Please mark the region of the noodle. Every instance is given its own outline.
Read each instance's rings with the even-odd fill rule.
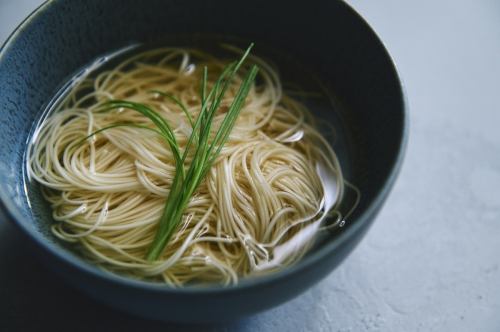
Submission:
[[[52,207],[54,221],[52,232],[60,239],[78,245],[83,255],[100,266],[136,277],[162,281],[173,286],[181,286],[187,283],[219,282],[226,285],[237,283],[240,278],[278,270],[299,260],[311,246],[324,216],[329,213],[339,214],[334,226],[343,220],[336,208],[343,195],[344,183],[335,153],[313,125],[313,119],[302,104],[284,94],[279,77],[273,68],[257,57],[250,58],[261,67],[257,83],[252,86],[227,143],[190,201],[180,225],[158,261],[150,262],[143,258],[155,234],[176,171],[172,151],[154,131],[124,126],[102,131],[81,143],[83,138],[98,130],[118,122],[138,124],[154,128],[149,119],[129,109],[107,112],[99,111],[109,99],[123,99],[146,104],[164,116],[173,129],[180,148],[184,149],[192,130],[187,117],[174,102],[150,90],[160,90],[177,97],[195,118],[200,109],[200,79],[204,65],[208,67],[208,84],[212,86],[217,74],[227,63],[200,51],[175,48],[160,48],[134,55],[113,68],[100,72],[97,76],[80,81],[39,127],[35,142],[28,147],[28,170],[30,177],[41,184],[43,195]],[[217,129],[242,80],[239,75],[225,96],[213,126]],[[327,205],[325,182],[318,170],[318,164],[334,176],[334,196]]]

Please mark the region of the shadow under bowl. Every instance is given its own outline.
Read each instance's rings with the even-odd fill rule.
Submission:
[[[0,147],[0,209],[28,238],[43,261],[69,282],[94,298],[126,311],[149,318],[170,321],[200,322],[232,320],[275,306],[296,296],[327,275],[349,254],[365,234],[385,200],[394,182],[401,164],[407,135],[406,103],[401,82],[390,56],[377,36],[362,18],[343,1],[270,1],[258,0],[236,6],[233,1],[175,1],[151,0],[147,2],[132,0],[93,0],[76,2],[55,0],[43,4],[13,33],[0,52],[0,131],[2,135]],[[167,36],[185,36],[199,34],[231,36],[268,45],[291,56],[316,74],[332,94],[335,104],[335,112],[325,112],[322,116],[327,122],[341,122],[343,145],[346,151],[349,177],[362,193],[361,201],[345,227],[322,243],[297,264],[273,275],[243,280],[238,285],[225,288],[221,286],[174,288],[128,278],[103,271],[81,259],[54,239],[48,228],[49,222],[39,220],[38,215],[51,215],[42,201],[28,200],[23,174],[23,158],[29,133],[41,110],[70,76],[97,57],[135,42],[156,42]]]

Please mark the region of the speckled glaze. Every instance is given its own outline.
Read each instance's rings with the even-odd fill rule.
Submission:
[[[395,67],[381,42],[364,21],[346,3],[333,1],[286,1],[286,15],[280,1],[255,0],[247,7],[234,6],[231,1],[170,1],[151,0],[147,2],[132,0],[92,0],[75,2],[55,0],[43,5],[14,32],[0,52],[0,91],[1,133],[0,156],[1,209],[27,237],[42,260],[68,281],[94,298],[132,313],[155,319],[174,321],[197,322],[231,320],[269,308],[294,297],[325,276],[347,256],[364,235],[390,191],[401,163],[407,133],[404,94]],[[346,131],[350,155],[350,175],[363,194],[360,204],[346,227],[295,266],[274,275],[242,281],[238,286],[223,288],[218,286],[176,289],[126,278],[102,271],[80,259],[53,239],[47,227],[50,223],[50,210],[37,196],[35,187],[25,188],[23,180],[23,158],[29,133],[38,114],[70,75],[100,55],[135,42],[153,42],[172,35],[186,35],[198,33],[235,36],[247,40],[264,43],[288,52],[301,63],[307,63],[333,91],[341,120]],[[29,206],[26,191],[32,196]]]

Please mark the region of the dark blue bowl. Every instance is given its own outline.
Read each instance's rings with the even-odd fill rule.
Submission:
[[[11,36],[0,52],[0,83],[1,133],[0,156],[1,210],[31,241],[42,259],[69,282],[95,298],[132,313],[161,320],[197,322],[234,319],[269,308],[295,297],[332,271],[353,249],[365,234],[391,189],[401,164],[407,133],[406,105],[401,83],[392,60],[381,42],[363,19],[345,3],[334,1],[275,1],[259,0],[237,5],[231,0],[215,1],[107,0],[69,1],[55,0],[46,3],[34,12]],[[362,192],[361,202],[345,228],[325,241],[296,265],[278,273],[264,277],[244,280],[237,286],[225,288],[219,286],[175,289],[160,285],[134,280],[102,271],[81,259],[54,239],[47,228],[50,222],[48,207],[34,194],[29,204],[27,193],[38,189],[26,187],[23,178],[23,157],[29,132],[38,114],[69,76],[100,55],[135,42],[153,42],[169,36],[186,36],[198,33],[223,36],[227,35],[268,45],[288,53],[300,63],[305,64],[324,81],[333,94],[337,109],[335,113],[323,115],[327,120],[341,122],[349,176]]]

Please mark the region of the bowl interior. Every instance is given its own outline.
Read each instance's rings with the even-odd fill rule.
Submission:
[[[317,77],[332,95],[335,111],[323,104],[309,105],[323,120],[333,123],[339,140],[335,143],[348,178],[358,187],[362,194],[360,203],[345,228],[349,229],[364,221],[360,218],[379,197],[385,194],[393,179],[396,166],[400,158],[405,132],[404,102],[400,82],[391,59],[375,34],[348,6],[340,2],[311,1],[306,4],[299,1],[286,2],[286,10],[281,2],[254,1],[241,11],[229,0],[213,2],[199,1],[184,2],[152,0],[143,6],[132,0],[91,0],[78,3],[55,1],[45,5],[16,32],[0,53],[0,94],[2,121],[0,127],[3,136],[0,148],[0,196],[6,212],[39,243],[53,251],[60,251],[60,242],[54,239],[49,229],[51,219],[49,207],[40,197],[37,186],[27,185],[23,180],[23,165],[27,139],[35,121],[46,104],[70,77],[97,57],[135,42],[148,43],[175,38],[178,44],[187,45],[201,35],[235,37],[242,42],[255,41],[257,54],[267,56],[280,67],[280,60],[287,63],[282,71],[284,80],[303,82]],[[65,250],[64,259],[86,265],[71,252]],[[331,246],[338,238],[338,234],[332,234],[321,246]],[[92,265],[88,269],[98,271]]]

